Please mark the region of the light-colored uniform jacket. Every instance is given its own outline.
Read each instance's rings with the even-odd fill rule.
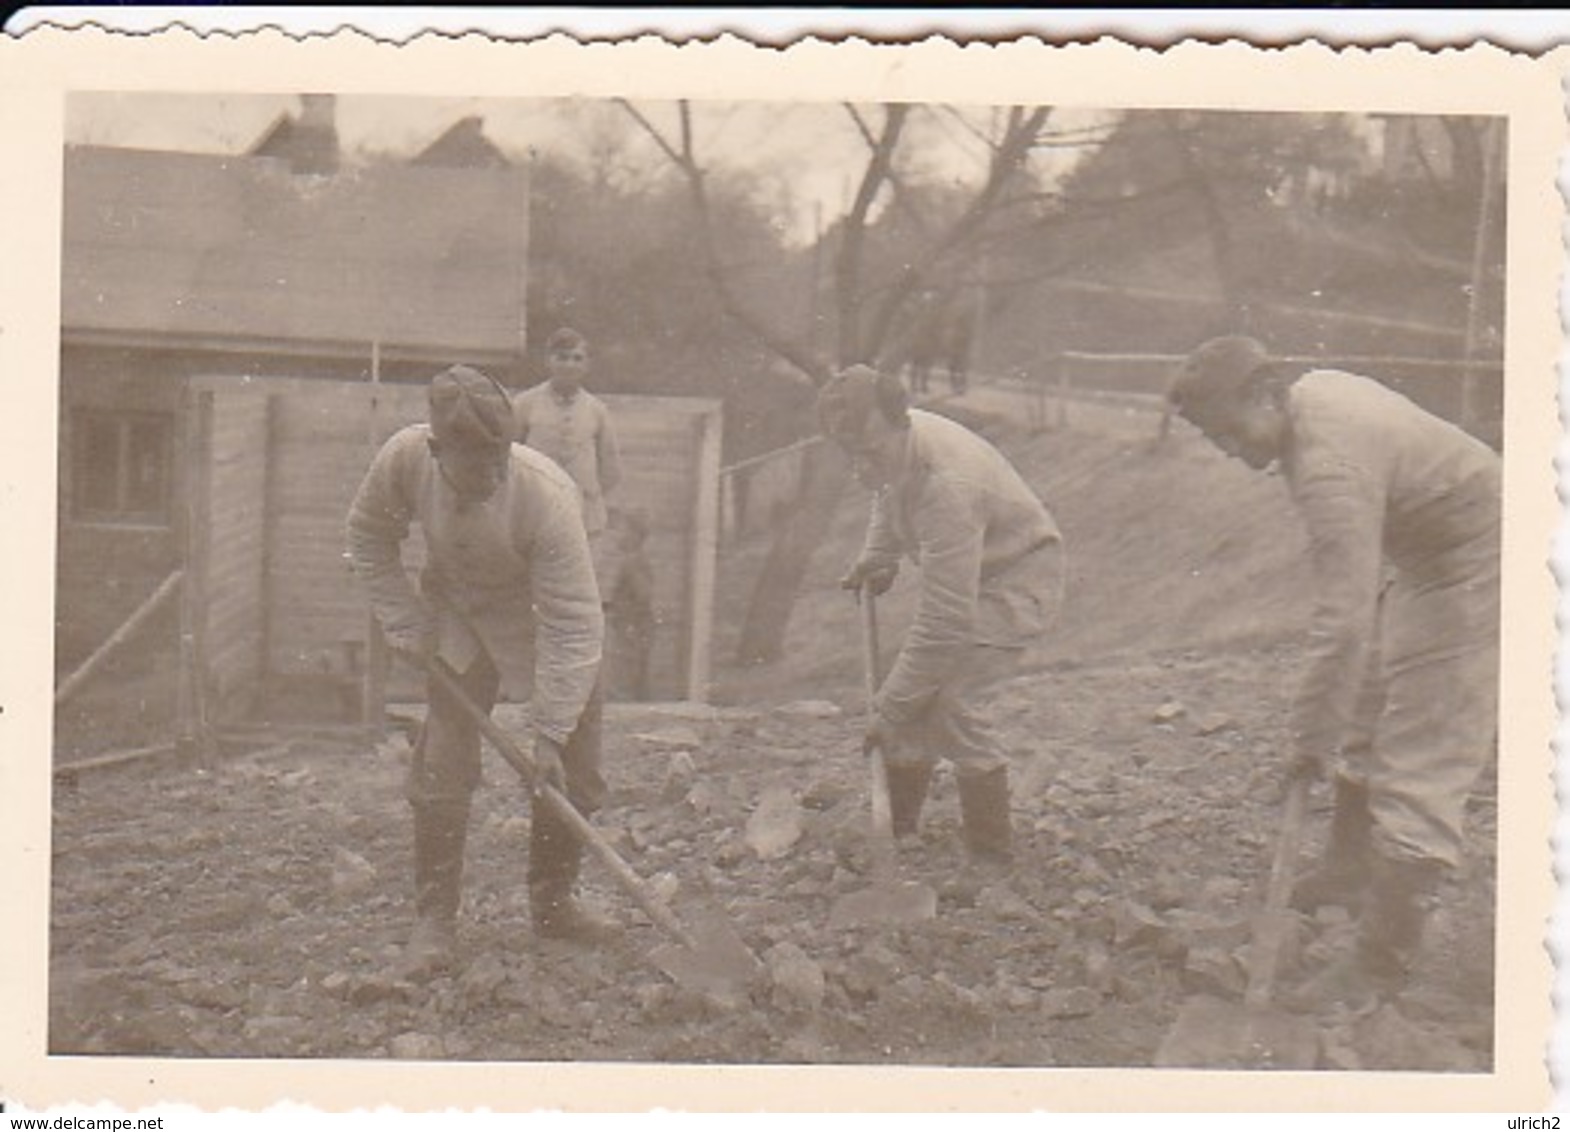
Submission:
[[[582,519],[579,490],[559,467],[539,454],[514,443],[506,476],[493,497],[481,503],[461,505],[428,450],[429,426],[410,426],[393,435],[377,454],[353,502],[348,520],[348,549],[353,568],[367,585],[374,614],[387,629],[421,624],[428,608],[438,634],[438,655],[458,672],[466,671],[483,648],[499,671],[506,687],[530,688],[534,726],[546,735],[564,743],[577,724],[598,673],[602,653],[603,615]],[[428,551],[417,594],[403,565],[401,550],[413,522],[419,522]]]
[[[917,612],[878,698],[877,710],[893,724],[908,721],[954,676],[972,645],[1022,648],[1043,633],[1056,613],[1061,593],[1043,592],[1040,571],[1012,570],[1029,555],[1047,550],[1061,552],[1061,535],[1055,520],[1010,462],[987,441],[950,419],[922,410],[911,410],[905,459],[897,480],[875,494],[862,560],[887,564],[906,554],[921,567],[921,587]]]
[[[1398,581],[1416,595],[1444,589],[1468,593],[1461,620],[1404,627],[1397,657],[1386,642],[1386,665],[1474,648],[1497,629],[1497,579],[1500,529],[1501,467],[1497,454],[1479,440],[1371,379],[1338,371],[1320,370],[1303,375],[1288,390],[1290,438],[1281,468],[1308,531],[1317,591],[1305,677],[1294,711],[1294,740],[1304,749],[1332,755],[1345,739],[1377,627],[1376,609],[1386,561],[1396,569]]]
[[[606,529],[608,518],[605,496],[616,488],[622,476],[618,445],[607,406],[602,400],[581,387],[569,401],[559,397],[547,380],[514,397],[515,438],[551,458],[567,472],[583,492],[585,525],[592,536]]]

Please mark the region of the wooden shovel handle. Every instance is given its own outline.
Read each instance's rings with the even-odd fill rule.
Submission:
[[[875,875],[886,877],[894,873],[895,855],[891,809],[886,767],[882,750],[868,751],[870,797],[872,814],[871,862]],[[874,593],[869,584],[864,584],[858,594],[861,617],[864,676],[869,716],[875,709],[874,705],[880,684],[879,642]]]
[[[864,676],[869,712],[880,687],[880,654],[878,627],[875,604],[876,600],[871,585],[864,583],[858,595],[861,616]]]
[[[1268,1006],[1285,928],[1285,915],[1291,891],[1307,805],[1309,782],[1303,775],[1294,774],[1288,786],[1283,805],[1280,833],[1276,844],[1262,912],[1249,953],[1245,1004],[1253,1009]]]
[[[617,884],[661,928],[686,947],[693,947],[693,940],[669,909],[659,902],[648,887],[598,831],[558,789],[548,783],[540,783],[534,794],[554,811],[588,849],[606,865]],[[501,756],[527,781],[534,783],[536,771],[534,760],[514,738],[473,702],[449,670],[438,659],[430,658],[425,663],[426,671],[468,715]]]

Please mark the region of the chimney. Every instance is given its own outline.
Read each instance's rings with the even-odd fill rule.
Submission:
[[[332,94],[302,94],[300,98],[301,112],[295,123],[291,157],[293,171],[298,174],[329,175],[337,171],[339,164],[339,143],[335,120],[336,96]]]

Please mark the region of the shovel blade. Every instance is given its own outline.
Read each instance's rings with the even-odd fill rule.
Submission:
[[[848,894],[835,902],[830,915],[830,926],[836,928],[871,927],[920,922],[936,918],[937,894],[931,887],[917,882],[899,882]]]
[[[690,945],[668,943],[655,948],[650,954],[650,961],[677,984],[691,990],[724,995],[745,987],[761,970],[762,964],[734,931],[725,917],[717,911],[705,908],[689,914],[685,918]]]
[[[1156,1052],[1155,1065],[1159,1068],[1262,1069],[1305,1070],[1317,1068],[1319,1060],[1319,1033],[1311,1019],[1270,1009],[1250,1010],[1240,1005],[1211,997],[1201,997],[1187,1002]]]

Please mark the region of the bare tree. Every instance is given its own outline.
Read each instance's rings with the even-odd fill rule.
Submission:
[[[1023,170],[1051,111],[1047,108],[1009,108],[998,137],[988,139],[990,156],[985,178],[955,218],[940,227],[923,218],[898,167],[910,135],[907,128],[917,108],[906,104],[885,105],[876,120],[869,110],[845,104],[846,116],[868,148],[847,213],[822,237],[834,243],[830,307],[834,315],[834,359],[817,357],[810,345],[777,328],[743,299],[738,283],[722,257],[707,185],[709,171],[699,158],[690,105],[678,103],[675,136],[663,132],[641,108],[623,100],[619,104],[661,150],[688,185],[701,253],[724,310],[815,385],[821,385],[836,367],[878,359],[901,316],[929,280],[941,272],[956,273],[981,245],[987,223],[1010,207],[1015,195],[1034,190]],[[815,548],[822,543],[835,505],[848,479],[845,461],[829,446],[820,445],[808,451],[796,499],[775,537],[750,601],[738,648],[738,662],[757,663],[776,659],[781,653],[789,618]],[[878,237],[877,204],[887,195],[913,221],[921,246],[901,247],[892,277],[877,277],[869,265],[871,245]]]

